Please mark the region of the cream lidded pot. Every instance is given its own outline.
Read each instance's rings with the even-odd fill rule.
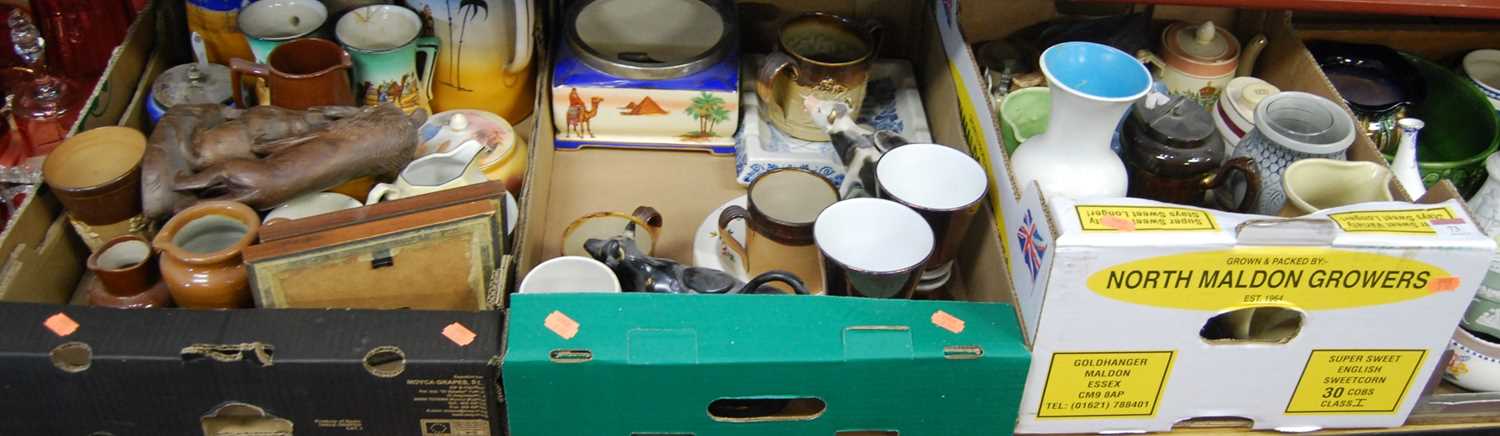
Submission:
[[[1143,50],[1137,53],[1138,57],[1159,68],[1158,80],[1164,84],[1172,94],[1192,98],[1205,107],[1211,106],[1236,75],[1247,75],[1266,42],[1265,36],[1255,36],[1242,52],[1240,41],[1230,32],[1216,25],[1210,20],[1197,25],[1181,22],[1169,24],[1161,36],[1159,54]]]

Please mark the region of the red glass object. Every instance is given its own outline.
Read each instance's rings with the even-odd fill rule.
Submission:
[[[134,14],[128,3],[118,0],[31,0],[32,16],[46,40],[46,54],[52,73],[80,80],[92,81],[102,75],[113,51],[123,40],[130,25],[130,19]]]

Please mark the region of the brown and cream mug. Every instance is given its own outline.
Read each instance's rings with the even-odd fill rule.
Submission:
[[[662,215],[655,209],[648,206],[639,206],[630,213],[609,211],[592,213],[575,220],[564,230],[561,255],[570,256],[591,257],[584,247],[585,242],[591,239],[607,239],[633,232],[632,236],[641,252],[649,256],[653,255],[656,242],[659,238],[662,225]]]
[[[819,214],[839,199],[837,190],[826,178],[811,171],[799,168],[781,168],[765,173],[754,180],[748,190],[746,207],[732,205],[724,209],[718,217],[718,237],[736,256],[741,266],[751,277],[774,269],[789,272],[804,280],[815,293],[822,289],[813,280],[820,275],[813,235],[813,226]],[[729,232],[729,225],[736,220],[745,220],[747,232],[743,245]]]
[[[756,77],[756,89],[760,104],[761,116],[785,133],[797,138],[812,141],[830,141],[829,135],[815,123],[802,102],[807,98],[848,103],[852,113],[858,113],[864,98],[871,68],[880,41],[881,27],[876,21],[860,21],[825,13],[810,13],[793,18],[782,25],[778,34],[778,50],[767,56]]]
[[[43,179],[69,213],[71,223],[92,251],[115,237],[126,234],[145,234],[146,224],[142,213],[141,188],[142,164],[147,146],[146,138],[137,130],[125,127],[106,126],[89,130],[70,137],[49,154],[43,164]]]

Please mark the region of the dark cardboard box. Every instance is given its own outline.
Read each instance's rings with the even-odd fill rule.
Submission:
[[[0,435],[288,435],[331,434],[479,436],[499,435],[502,422],[498,383],[502,323],[498,312],[297,310],[155,310],[150,312],[35,304],[0,304],[6,333],[0,339],[0,408],[9,417],[0,421]]]

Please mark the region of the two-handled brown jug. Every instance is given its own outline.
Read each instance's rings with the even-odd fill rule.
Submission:
[[[242,94],[242,76],[249,75],[263,79],[270,91],[270,104],[288,109],[303,110],[318,106],[351,106],[355,103],[350,75],[353,65],[352,56],[337,44],[320,38],[303,38],[280,45],[267,56],[266,64],[259,64],[237,58],[231,60],[231,84],[235,103],[241,107],[247,107]]]

